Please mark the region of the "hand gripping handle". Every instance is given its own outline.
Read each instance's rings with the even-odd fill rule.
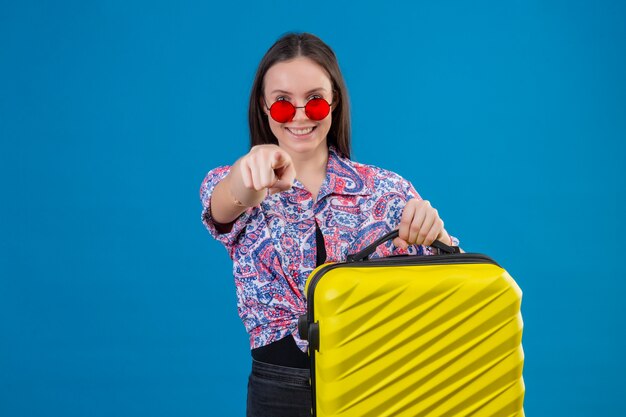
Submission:
[[[347,256],[347,262],[354,262],[366,260],[376,249],[380,245],[399,236],[399,230],[394,230],[384,235],[362,250],[354,254]],[[458,246],[449,246],[438,240],[436,240],[429,246],[439,249],[439,253],[445,253],[449,254],[460,253],[460,250]]]

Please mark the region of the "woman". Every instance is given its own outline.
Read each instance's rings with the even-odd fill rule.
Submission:
[[[437,212],[428,201],[422,199],[410,183],[395,173],[373,166],[350,161],[350,122],[347,90],[333,51],[317,37],[304,33],[284,35],[271,47],[260,62],[252,88],[249,106],[251,149],[231,166],[218,167],[210,171],[202,183],[200,193],[203,205],[202,220],[212,236],[224,244],[233,260],[233,269],[237,291],[239,314],[250,336],[252,369],[248,385],[248,416],[309,416],[311,408],[307,344],[297,336],[297,318],[307,310],[303,292],[306,277],[319,263],[344,261],[347,255],[363,248],[388,231],[399,228],[399,238],[380,247],[372,257],[406,254],[430,255],[437,252],[428,246],[436,239],[450,245],[458,245],[458,241],[447,233]]]

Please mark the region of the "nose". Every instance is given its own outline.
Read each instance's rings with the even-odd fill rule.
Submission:
[[[305,107],[303,106],[295,106],[295,109],[296,111],[292,120],[308,120],[308,118],[305,112]]]

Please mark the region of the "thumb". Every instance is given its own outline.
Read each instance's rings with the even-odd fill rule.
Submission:
[[[272,169],[280,168],[284,166],[285,164],[285,159],[282,153],[280,152],[275,152],[273,155],[271,165]]]
[[[291,182],[285,180],[285,179],[281,178],[277,178],[273,185],[269,188],[269,192],[270,194],[274,194],[282,191],[286,191],[290,189],[292,185]]]
[[[295,177],[295,170],[292,165],[288,165],[284,171],[282,176],[276,178],[276,180],[269,189],[269,194],[274,194],[282,191],[286,191],[292,188]]]
[[[393,244],[397,247],[404,249],[406,249],[408,248],[408,244],[405,240],[398,237],[393,240]]]
[[[270,190],[274,189],[278,190],[275,192],[288,190],[291,188],[296,177],[296,172],[295,168],[290,159],[282,156],[280,162],[282,165],[281,167],[274,170],[274,172],[277,178],[276,182],[271,186]]]

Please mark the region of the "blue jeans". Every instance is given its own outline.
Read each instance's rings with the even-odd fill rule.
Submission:
[[[248,383],[247,410],[246,417],[311,417],[312,395],[309,381],[310,375],[310,369],[293,368],[275,365],[257,361],[253,359],[251,372]]]

